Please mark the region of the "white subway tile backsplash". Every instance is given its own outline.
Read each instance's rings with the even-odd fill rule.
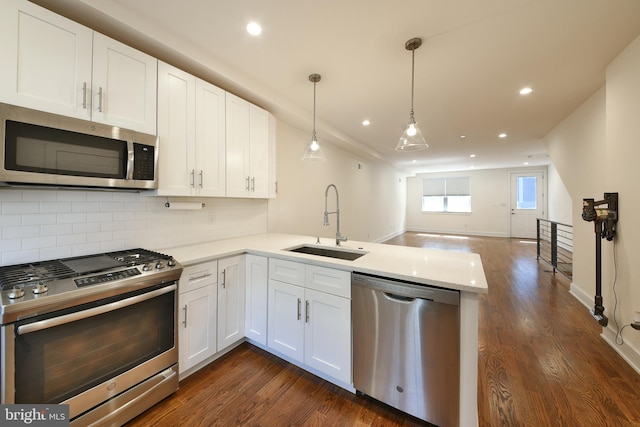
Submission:
[[[40,211],[40,202],[2,202],[2,206],[1,211],[2,214],[16,214],[39,213]]]
[[[22,201],[32,201],[38,202],[57,201],[57,192],[52,190],[43,190],[33,189],[35,190],[23,191]]]
[[[64,224],[68,223],[73,224],[84,222],[86,221],[87,215],[86,213],[58,213],[57,216],[57,222],[60,224]]]
[[[67,235],[63,235],[57,236],[57,246],[67,246],[80,245],[86,243],[86,234],[69,234]]]
[[[56,224],[57,219],[55,214],[28,214],[22,215],[22,225],[43,225]]]
[[[0,242],[0,262],[4,265],[90,254],[136,247],[147,248],[153,250],[257,233],[267,232],[267,201],[244,199],[195,199],[206,203],[206,208],[198,211],[170,211],[164,207],[166,198],[133,193],[95,191],[33,190],[0,189],[0,228],[3,238]]]
[[[36,225],[32,225],[30,226],[6,227],[2,227],[2,238],[7,239],[26,238],[35,237],[39,236],[40,232],[40,227]]]
[[[73,235],[73,230],[74,224],[52,224],[50,225],[42,225],[40,228],[40,232],[41,236],[52,236],[69,235]]]
[[[26,250],[33,249],[37,249],[55,247],[57,246],[57,241],[55,236],[42,237],[41,236],[37,237],[27,238],[22,239],[22,249]]]
[[[12,215],[9,214],[5,215],[0,215],[0,226],[18,226],[22,224],[22,215],[16,214]]]

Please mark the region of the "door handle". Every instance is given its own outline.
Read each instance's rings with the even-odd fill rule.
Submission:
[[[309,310],[309,302],[307,299],[305,302],[305,322],[308,323],[309,323],[309,317],[310,319]]]
[[[226,277],[226,270],[225,268],[222,272],[222,282],[221,284],[223,289],[226,289],[226,283],[225,285]]]
[[[301,318],[301,300],[299,297],[297,300],[297,320],[300,320]]]
[[[184,316],[184,321],[182,322],[184,326],[184,328],[187,328],[187,307],[189,307],[185,304],[184,308],[183,306]]]

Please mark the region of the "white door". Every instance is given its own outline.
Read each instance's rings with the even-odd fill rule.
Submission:
[[[510,220],[510,237],[515,238],[522,238],[535,239],[537,235],[537,218],[545,218],[546,213],[544,196],[546,192],[546,184],[543,172],[525,172],[523,173],[511,173]]]
[[[244,255],[223,259],[218,261],[218,323],[217,342],[219,351],[240,340],[244,337],[245,301],[245,270]]]
[[[277,351],[300,362],[303,362],[304,352],[304,288],[275,280],[269,280],[268,291],[269,291],[268,302],[268,346],[272,349]]]
[[[305,289],[305,340],[304,363],[347,384],[351,384],[351,300],[309,289]]]
[[[158,62],[155,58],[103,35],[94,32],[93,41],[92,114],[93,121],[135,130],[145,133],[155,135],[157,131],[156,120],[157,100],[157,84]]]
[[[246,254],[246,291],[245,336],[263,345],[267,346],[267,312],[268,290],[268,257]]]
[[[205,360],[216,352],[216,308],[217,304],[215,283],[180,295],[179,300],[179,344],[180,360],[179,367],[180,373],[184,373],[188,369]]]
[[[90,105],[93,31],[86,27],[29,2],[14,0],[1,0],[0,5],[0,56],[2,60],[0,67],[0,101],[12,104],[87,120],[90,119]]]

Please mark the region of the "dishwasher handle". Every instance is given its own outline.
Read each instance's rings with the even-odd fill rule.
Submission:
[[[395,294],[387,292],[383,292],[383,295],[389,300],[391,300],[402,303],[409,303],[413,302],[417,298],[400,295]]]
[[[435,302],[459,306],[460,302],[460,292],[456,290],[443,289],[421,284],[383,278],[357,273],[352,273],[352,286],[361,286],[381,291],[385,293],[394,295],[397,301],[398,297],[411,298],[417,298],[431,300]]]

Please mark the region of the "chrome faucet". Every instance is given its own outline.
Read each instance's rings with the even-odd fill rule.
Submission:
[[[336,246],[340,246],[340,242],[347,241],[347,237],[341,235],[340,230],[340,225],[339,202],[339,197],[337,187],[333,184],[329,184],[325,191],[325,200],[324,221],[323,225],[328,227],[329,223],[329,214],[336,214],[337,229],[336,232]],[[328,192],[330,187],[334,188],[336,195],[336,211],[332,212],[328,212],[327,207]]]

